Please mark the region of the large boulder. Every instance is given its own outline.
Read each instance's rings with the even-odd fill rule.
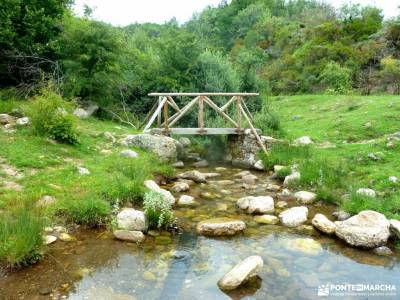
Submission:
[[[143,149],[150,151],[163,161],[175,161],[177,157],[177,148],[175,142],[175,140],[169,137],[164,136],[160,135],[142,134],[138,134],[134,135],[129,135],[124,138],[121,143],[126,146],[131,146]]]
[[[146,231],[147,229],[147,223],[146,218],[143,212],[141,211],[136,210],[132,208],[124,208],[117,216],[117,225],[119,229],[131,231]]]
[[[178,176],[179,178],[192,180],[198,183],[205,183],[207,180],[205,174],[195,170],[191,170],[193,171],[189,171],[179,174]]]
[[[253,277],[256,276],[258,272],[262,270],[263,264],[263,259],[259,256],[250,256],[235,266],[218,281],[218,285],[220,289],[228,291],[233,290]]]
[[[237,205],[239,208],[247,211],[247,213],[269,213],[274,211],[274,201],[272,197],[268,196],[260,196],[256,197],[252,196],[248,196],[248,197],[241,198],[237,201]]]
[[[199,234],[207,236],[231,236],[243,231],[247,227],[243,221],[226,218],[216,218],[202,221],[198,223],[196,229]]]
[[[162,194],[165,200],[166,199],[171,205],[175,204],[175,197],[168,191],[164,189],[160,188],[156,182],[152,180],[145,180],[144,183],[145,187],[152,191]]]
[[[289,227],[296,227],[302,224],[307,221],[308,212],[308,208],[304,206],[300,206],[302,207],[293,207],[288,209],[284,211],[279,214],[279,218],[282,224]]]
[[[373,211],[363,211],[358,214],[344,221],[336,221],[336,235],[350,245],[358,247],[369,248],[374,248],[385,244],[390,236],[390,223],[383,214]]]
[[[333,234],[335,231],[336,227],[335,223],[334,223],[328,219],[325,215],[321,214],[316,214],[312,220],[312,225],[320,231],[327,234]]]

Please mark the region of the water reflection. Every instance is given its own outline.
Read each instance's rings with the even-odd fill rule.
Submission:
[[[190,193],[201,204],[195,208],[177,208],[175,212],[184,233],[171,237],[171,243],[161,244],[155,242],[155,238],[148,236],[143,244],[139,245],[126,243],[114,240],[109,233],[92,231],[76,233],[77,241],[69,243],[57,242],[51,249],[47,258],[42,262],[30,268],[9,274],[0,279],[1,299],[46,299],[64,295],[71,299],[192,299],[321,299],[317,295],[317,287],[322,284],[331,283],[377,283],[396,284],[400,275],[399,256],[386,257],[378,256],[369,251],[364,251],[348,247],[341,242],[307,227],[296,229],[285,228],[279,225],[265,225],[254,222],[253,217],[242,213],[235,208],[236,199],[249,194],[262,195],[266,193],[262,185],[269,183],[265,174],[258,173],[260,187],[250,190],[243,189],[236,184],[220,186],[216,183],[193,186]],[[258,279],[234,291],[225,293],[218,289],[217,282],[233,265],[250,255],[260,255],[264,261],[264,267]],[[211,238],[199,236],[195,233],[195,226],[199,221],[213,217],[230,217],[242,219],[247,225],[245,232],[238,236],[227,238]],[[310,208],[310,218],[317,211],[330,215],[334,207],[321,205],[316,208]],[[229,169],[217,180],[229,180],[237,170]],[[289,207],[295,205],[294,199],[287,199]],[[201,196],[204,192],[215,195],[210,198]]]

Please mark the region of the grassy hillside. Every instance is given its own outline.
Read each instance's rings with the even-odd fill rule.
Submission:
[[[390,175],[400,177],[400,142],[389,137],[394,133],[400,131],[400,98],[393,96],[346,96],[324,95],[302,95],[300,96],[272,97],[267,101],[280,118],[284,138],[292,141],[299,137],[307,135],[316,143],[306,151],[295,152],[292,148],[277,148],[270,159],[299,163],[305,174],[303,185],[317,190],[322,189],[320,196],[321,200],[330,200],[339,204],[353,213],[363,209],[373,209],[381,211],[390,217],[400,218],[400,184],[389,180]],[[378,199],[369,199],[354,195],[354,191],[359,188],[371,188],[377,191]],[[347,193],[351,201],[342,201]],[[318,178],[325,175],[325,179]]]

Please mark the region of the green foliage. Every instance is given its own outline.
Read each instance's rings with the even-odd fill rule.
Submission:
[[[42,237],[44,225],[43,219],[37,213],[34,208],[27,206],[17,207],[3,213],[0,219],[0,260],[11,266],[28,266],[38,261],[42,257],[43,243],[43,239]]]
[[[173,223],[173,216],[171,204],[164,198],[162,194],[155,192],[151,191],[146,193],[145,193],[143,202],[144,212],[149,222],[150,228],[166,228]]]
[[[76,118],[66,110],[71,107],[61,98],[63,97],[48,89],[42,91],[41,95],[37,96],[27,112],[31,119],[34,132],[38,135],[44,136],[48,136],[58,141],[71,144],[75,144],[79,143],[78,134],[76,127]]]
[[[69,96],[79,97],[88,100],[104,105],[113,103],[119,95],[119,88],[127,84],[124,67],[126,64],[124,60],[128,60],[127,54],[128,50],[123,46],[124,40],[121,31],[103,23],[83,18],[66,17],[64,21],[64,30],[59,42],[60,46],[58,52],[65,74],[66,80],[63,87],[65,93]]]
[[[351,86],[351,74],[349,69],[345,67],[341,67],[338,63],[330,61],[325,67],[320,75],[321,82],[326,85],[326,92],[333,94],[343,94],[350,90]]]
[[[65,216],[69,220],[76,223],[91,227],[95,227],[105,225],[108,219],[109,215],[111,211],[110,204],[104,200],[96,197],[97,196],[89,196],[82,199],[70,199],[63,202],[57,209],[58,214]]]
[[[49,0],[39,1],[17,0],[3,0],[0,4],[0,81],[2,85],[7,84],[17,84],[24,80],[31,79],[31,76],[35,74],[35,68],[32,63],[29,72],[25,72],[26,68],[25,62],[30,62],[33,57],[46,57],[51,59],[54,53],[54,43],[61,30],[60,22],[65,11],[72,1],[70,0]],[[50,65],[44,59],[38,68],[48,72]],[[20,59],[16,58],[18,55]]]

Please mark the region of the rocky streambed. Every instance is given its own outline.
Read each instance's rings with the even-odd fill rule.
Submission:
[[[139,238],[140,243],[132,243],[116,240],[110,231],[82,231],[72,232],[73,240],[66,242],[58,241],[52,244],[45,259],[32,267],[15,272],[0,274],[1,299],[198,299],[239,299],[245,297],[253,299],[319,299],[318,290],[322,285],[365,284],[399,285],[400,272],[400,257],[395,252],[391,254],[382,252],[351,247],[349,243],[358,241],[343,223],[331,223],[337,219],[332,215],[337,208],[313,201],[312,194],[289,192],[263,172],[245,171],[225,166],[214,166],[199,169],[208,178],[192,178],[184,176],[180,180],[161,187],[176,199],[174,212],[181,230],[179,234],[163,231],[150,231]],[[231,284],[232,280],[227,276],[234,266],[244,261],[253,264],[258,276],[237,288],[225,292],[216,284]],[[371,236],[363,236],[363,241],[371,242],[371,248],[382,244],[379,239],[387,234],[384,228],[387,224],[377,216],[361,215],[358,223],[351,222],[351,227],[368,227],[368,218],[373,217],[380,231],[371,226]],[[398,299],[399,292],[387,289],[384,299]],[[333,234],[340,224],[341,240]],[[189,172],[193,169],[183,169],[182,173]],[[394,248],[389,239],[388,248]]]

